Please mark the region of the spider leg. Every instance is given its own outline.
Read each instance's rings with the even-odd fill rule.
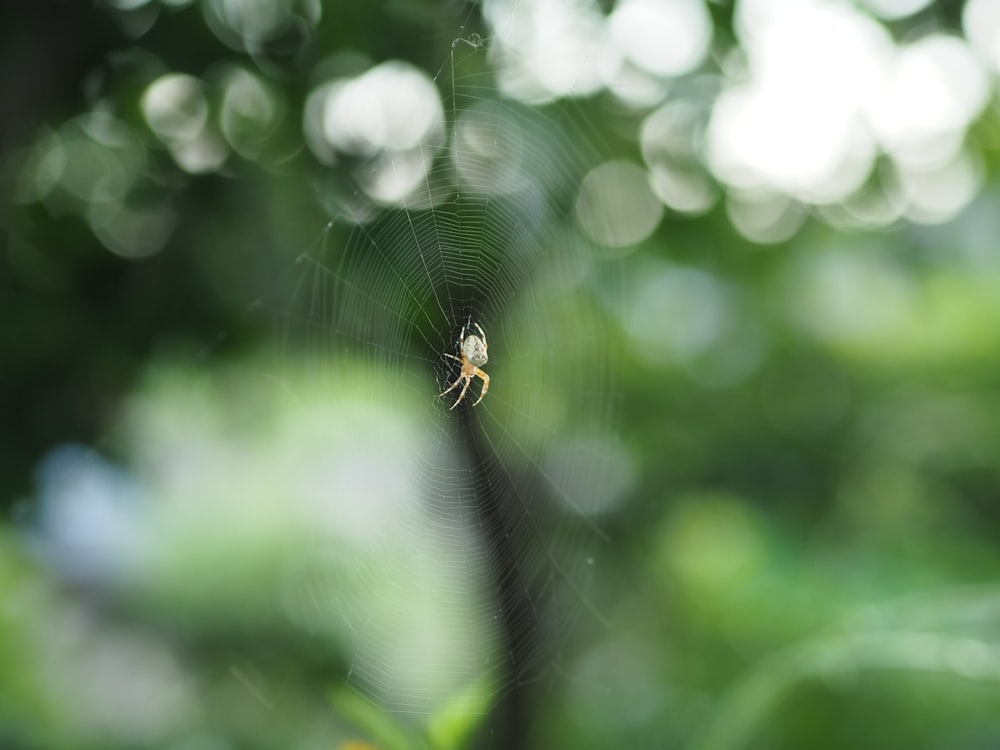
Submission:
[[[453,410],[462,400],[464,398],[472,380],[472,375],[466,375],[463,371],[463,378],[465,378],[465,384],[458,398],[455,402],[448,410]]]
[[[473,405],[474,406],[481,402],[488,391],[490,378],[485,372],[478,368],[474,368],[474,375],[479,377],[483,380],[483,384],[480,396]]]
[[[439,397],[445,395],[456,387],[461,383],[464,375],[460,375],[452,385],[446,390],[439,394]],[[447,353],[442,353],[447,357],[454,359],[460,362],[462,362],[461,358]]]
[[[458,379],[446,390],[439,394],[439,397],[443,396],[453,390],[463,381],[464,375],[460,375]]]
[[[449,408],[453,409],[454,407],[464,396],[471,380],[471,375],[467,375],[465,371],[465,364],[463,359],[457,356],[443,352],[444,356],[445,356],[458,361],[463,364],[463,369],[458,378],[451,384],[449,388],[438,395],[440,397],[445,395],[456,388],[461,383],[465,380],[465,385],[457,401]]]
[[[479,324],[475,322],[474,326],[478,329],[481,339],[483,343],[484,349],[488,347],[485,334],[483,330]]]

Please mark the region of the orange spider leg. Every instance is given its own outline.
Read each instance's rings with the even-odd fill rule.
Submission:
[[[454,390],[457,385],[462,382],[462,377],[463,376],[459,375],[458,380],[451,384],[451,388],[446,391],[442,391],[438,394],[438,398],[439,398],[450,391]],[[449,354],[446,352],[444,352],[444,356],[449,357],[462,363],[462,367],[465,368],[465,364],[462,360],[461,357],[457,357],[453,354]]]
[[[439,397],[444,396],[464,382],[464,386],[462,389],[458,398],[449,410],[454,409],[463,399],[471,383],[474,374],[470,371],[470,365],[457,356],[446,353],[443,355],[462,362],[462,369],[459,376],[451,386],[439,395]],[[478,368],[471,368],[473,371]]]
[[[454,409],[464,398],[472,380],[472,375],[467,373],[464,366],[459,380],[465,379],[465,384],[458,398],[449,410]]]
[[[460,384],[462,383],[463,377],[461,376],[447,389],[438,395],[441,397],[445,395],[456,388]]]
[[[455,388],[461,383],[464,377],[461,374],[457,380],[446,390],[439,394],[439,397],[444,396]],[[460,358],[450,354],[445,353],[444,356],[446,356],[461,362],[462,361]]]
[[[472,405],[475,406],[481,401],[488,391],[490,378],[485,372],[478,368],[473,368],[473,374],[481,378],[483,382],[480,398]]]

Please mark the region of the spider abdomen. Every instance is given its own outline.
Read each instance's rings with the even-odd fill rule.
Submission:
[[[466,360],[475,367],[479,367],[487,363],[488,359],[487,350],[483,342],[478,336],[470,335],[463,340],[462,345],[462,352]]]

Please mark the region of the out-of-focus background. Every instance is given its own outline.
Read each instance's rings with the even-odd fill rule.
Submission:
[[[35,0],[0,8],[0,734],[2,748],[463,748],[467,747],[984,748],[1000,745],[1000,308],[1000,1],[823,0],[534,0],[335,2],[319,0]],[[479,380],[453,411],[456,338],[478,322],[489,340],[491,391],[477,407]]]

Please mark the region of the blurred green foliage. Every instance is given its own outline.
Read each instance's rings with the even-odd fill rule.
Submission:
[[[499,691],[493,675],[447,674],[458,643],[475,657],[496,658],[496,633],[471,623],[491,583],[476,564],[443,587],[428,560],[454,538],[384,536],[374,548],[331,543],[315,506],[282,504],[297,496],[303,455],[321,464],[370,443],[386,462],[363,480],[376,485],[393,456],[418,455],[430,444],[411,394],[431,389],[430,374],[351,371],[347,406],[287,362],[309,354],[282,320],[291,353],[278,365],[258,359],[274,342],[273,320],[292,309],[302,250],[348,241],[316,197],[316,182],[338,183],[349,164],[326,170],[303,147],[299,115],[283,118],[259,145],[206,172],[182,170],[142,117],[139,98],[151,79],[171,70],[196,76],[215,94],[230,65],[259,72],[288,112],[300,113],[325,55],[348,46],[375,60],[404,59],[436,75],[459,37],[487,31],[471,7],[419,2],[326,3],[323,24],[295,25],[252,50],[227,47],[200,3],[34,3],[0,9],[2,75],[32,95],[3,110],[0,441],[0,745],[6,748],[334,748],[361,739],[383,749],[494,746],[480,722]],[[1000,550],[1000,294],[998,112],[995,96],[970,135],[982,148],[983,193],[955,219],[938,227],[901,222],[881,231],[844,231],[811,217],[796,234],[771,246],[755,245],[735,230],[722,203],[697,218],[669,214],[635,252],[601,262],[622,280],[594,283],[605,307],[545,298],[559,328],[583,340],[602,323],[611,334],[591,345],[617,372],[610,427],[637,471],[626,501],[598,519],[607,536],[588,596],[608,626],[588,620],[560,639],[551,682],[531,695],[531,747],[860,748],[994,747],[1000,742]],[[70,191],[33,198],[23,185],[47,136],[94,125],[77,118],[109,110],[141,137],[132,177],[130,199],[172,228],[146,258],[117,255]],[[352,681],[358,622],[389,657],[446,655],[427,713],[391,711]],[[563,108],[611,156],[636,160],[638,115],[598,98]],[[647,356],[629,313],[646,280],[663,275],[696,294],[670,296],[642,324],[674,331],[664,349]],[[955,4],[943,3],[890,26],[901,37],[921,26],[956,29]],[[58,457],[81,470],[70,489],[53,488],[45,467]],[[711,346],[684,337],[720,308],[726,312]],[[460,56],[455,76],[475,80],[489,72],[487,55]],[[89,493],[102,497],[82,518],[51,500]],[[367,400],[377,387],[404,391],[394,412]],[[346,616],[333,625],[290,598],[323,603]],[[729,7],[713,5],[718,40],[731,38]],[[270,461],[284,468],[268,487],[252,469]],[[276,404],[265,378],[292,395]],[[286,3],[307,19],[311,3]],[[529,363],[546,355],[525,344]]]

